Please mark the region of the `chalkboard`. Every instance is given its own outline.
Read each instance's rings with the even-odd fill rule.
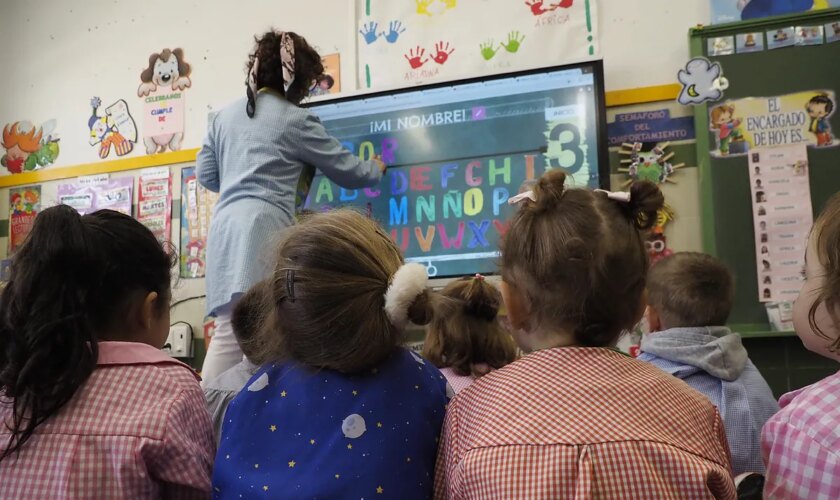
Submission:
[[[602,180],[608,182],[601,67],[599,62],[570,68],[544,70],[431,87],[313,106],[329,133],[340,139],[346,148],[364,160],[379,153],[389,168],[381,183],[373,189],[343,190],[319,173],[314,178],[303,208],[317,211],[345,205],[358,208],[382,223],[409,260],[425,264],[430,276],[441,277],[495,272],[499,237],[505,233],[514,207],[507,202],[525,180],[537,178],[550,168],[563,168],[570,176],[569,185],[598,187]]]
[[[734,309],[730,317],[730,325],[742,332],[769,330],[765,307],[758,301],[756,258],[747,156],[717,157],[710,154],[715,148],[715,134],[709,130],[709,111],[713,104],[695,107],[698,163],[701,179],[701,201],[703,209],[703,234],[705,250],[723,260],[736,275],[736,293]],[[690,30],[691,56],[705,56],[721,65],[730,85],[725,92],[724,100],[752,97],[767,98],[800,92],[827,89],[840,96],[840,70],[837,65],[840,55],[840,42],[808,46],[793,46],[756,52],[711,57],[708,52],[710,40],[739,34],[775,32],[794,26],[823,26],[840,20],[840,8],[803,15],[778,17],[756,22],[736,23]],[[816,217],[830,196],[840,190],[840,147],[825,148],[809,147],[810,183],[813,210]],[[840,132],[840,111],[828,117],[835,136]]]

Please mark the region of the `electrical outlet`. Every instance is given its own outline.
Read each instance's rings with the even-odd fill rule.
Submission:
[[[192,350],[193,342],[190,326],[181,323],[170,326],[169,333],[166,343],[169,349],[163,348],[170,356],[177,358],[190,358],[193,354]]]

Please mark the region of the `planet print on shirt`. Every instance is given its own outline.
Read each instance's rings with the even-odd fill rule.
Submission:
[[[264,389],[268,386],[269,382],[269,378],[267,373],[263,373],[263,374],[251,383],[248,387],[248,392],[256,392],[260,391]]]
[[[345,437],[352,439],[360,438],[366,431],[366,426],[364,418],[358,414],[351,414],[342,421],[342,431]]]

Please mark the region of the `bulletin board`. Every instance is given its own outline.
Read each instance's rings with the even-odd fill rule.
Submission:
[[[729,319],[734,330],[748,334],[760,334],[769,330],[766,308],[759,300],[758,276],[752,198],[748,163],[750,154],[719,156],[717,131],[710,130],[710,111],[722,102],[752,97],[767,98],[823,89],[840,96],[840,75],[836,63],[840,58],[840,41],[806,46],[793,45],[769,50],[766,45],[778,31],[793,26],[824,26],[828,35],[827,25],[840,21],[840,9],[831,9],[803,15],[783,16],[751,22],[743,22],[691,29],[689,38],[692,57],[706,56],[710,61],[720,63],[729,85],[721,101],[694,106],[703,221],[703,239],[705,251],[720,258],[736,275],[736,291],[734,307]],[[840,189],[840,146],[828,147],[808,147],[811,198],[814,217],[819,213],[829,197]],[[714,56],[716,38],[741,35],[743,40],[747,33],[761,33],[766,36],[764,50]],[[840,110],[836,110],[828,119],[835,136],[840,133]]]

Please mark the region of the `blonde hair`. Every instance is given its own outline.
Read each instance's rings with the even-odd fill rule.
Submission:
[[[501,295],[496,288],[481,277],[466,277],[448,284],[441,292],[442,300],[433,320],[428,327],[422,355],[439,368],[450,367],[458,374],[479,376],[484,373],[476,369],[476,365],[486,364],[493,368],[500,368],[516,360],[516,347],[510,335],[502,326],[497,316],[501,303]]]
[[[279,246],[277,263],[272,277],[269,318],[255,339],[257,344],[252,350],[256,364],[290,358],[312,367],[331,369],[346,373],[357,373],[380,364],[403,340],[403,331],[391,322],[385,310],[385,295],[392,277],[403,264],[403,258],[397,246],[377,223],[352,210],[344,209],[306,216],[299,224],[287,229]],[[407,307],[408,319],[417,324],[427,324],[432,318],[432,295],[425,290]]]

